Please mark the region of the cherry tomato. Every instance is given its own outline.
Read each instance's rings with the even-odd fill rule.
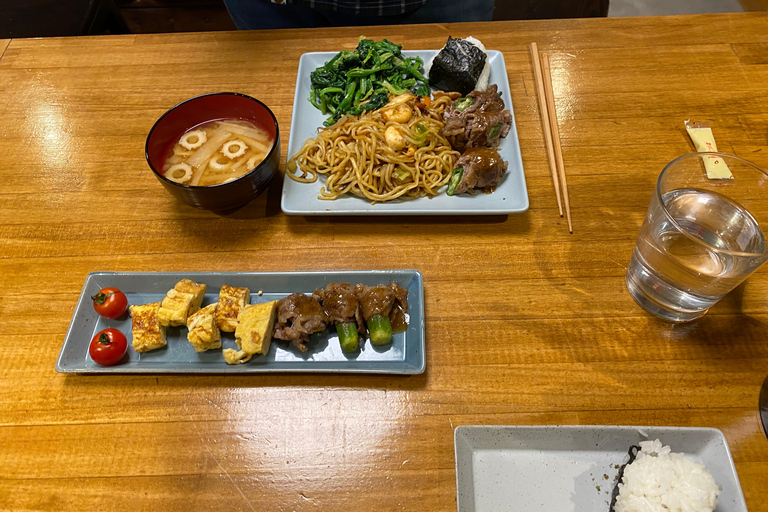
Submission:
[[[101,316],[112,319],[118,318],[124,314],[128,306],[128,302],[125,294],[116,288],[108,287],[100,290],[96,295],[92,296],[93,304],[95,311]]]
[[[90,344],[89,349],[89,353],[92,359],[97,363],[104,366],[109,366],[117,364],[123,357],[127,350],[127,340],[124,334],[118,330],[113,328],[109,328],[101,331],[95,335]]]

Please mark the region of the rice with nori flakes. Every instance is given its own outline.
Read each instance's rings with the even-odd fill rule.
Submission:
[[[705,466],[690,459],[680,453],[672,453],[670,446],[663,446],[659,440],[641,442],[637,457],[624,467],[618,487],[618,491],[612,511],[617,512],[713,512],[717,505],[717,499],[720,489],[712,475]]]

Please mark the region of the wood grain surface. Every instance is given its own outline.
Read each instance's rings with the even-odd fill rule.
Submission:
[[[721,428],[730,445],[750,511],[767,512],[768,446],[757,413],[759,389],[768,372],[768,270],[761,270],[697,322],[676,327],[652,318],[635,304],[625,289],[624,273],[659,171],[670,159],[693,150],[682,123],[686,118],[711,122],[720,149],[768,166],[768,14],[753,13],[680,17],[506,22],[471,24],[97,37],[0,41],[0,155],[0,276],[0,510],[51,510],[179,511],[456,510],[453,429],[462,424],[583,424],[700,426]],[[254,202],[228,217],[178,204],[158,183],[144,160],[144,138],[156,119],[172,105],[203,92],[237,91],[262,99],[276,114],[287,145],[298,60],[302,52],[353,49],[359,35],[401,42],[406,49],[438,48],[450,36],[474,36],[505,56],[531,206],[527,213],[505,217],[439,218],[291,218],[280,212],[281,178]],[[427,370],[419,376],[283,375],[242,376],[84,376],[55,374],[54,365],[86,275],[93,271],[283,271],[412,268],[422,271],[425,285]],[[573,236],[558,214],[544,147],[528,44],[534,41],[549,54],[574,222]]]

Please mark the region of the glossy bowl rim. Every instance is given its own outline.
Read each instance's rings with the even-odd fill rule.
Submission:
[[[184,189],[197,190],[214,189],[219,187],[232,185],[249,176],[260,168],[269,161],[277,146],[276,141],[279,140],[279,126],[276,117],[270,108],[263,102],[251,96],[242,93],[232,92],[218,92],[214,93],[205,93],[185,100],[175,105],[164,112],[155,122],[147,135],[145,143],[145,159],[148,165],[158,179],[164,182]],[[156,170],[152,164],[148,152],[148,147],[150,139],[158,124],[168,115],[173,111],[185,104],[205,97],[214,96],[225,96],[223,95],[239,96],[255,102],[261,105],[269,114],[274,122],[275,130],[275,137],[271,149],[260,164],[241,176],[231,181],[226,182],[213,185],[189,185],[178,183],[168,179],[161,173]]]
[[[713,245],[700,238],[693,235],[689,230],[684,228],[680,224],[672,215],[663,200],[662,187],[662,182],[667,172],[673,165],[685,160],[697,159],[703,163],[703,159],[708,157],[715,156],[723,157],[737,161],[768,177],[768,170],[757,164],[738,156],[731,154],[717,151],[719,152],[698,152],[688,153],[677,157],[665,165],[656,180],[654,195],[660,206],[663,214],[672,225],[681,233],[686,237],[698,245],[717,252],[731,256],[750,258],[759,258],[768,255],[768,243],[762,252],[756,253],[727,250]],[[746,208],[742,207],[755,222],[763,233],[763,227]],[[647,221],[648,214],[647,213],[644,222]]]

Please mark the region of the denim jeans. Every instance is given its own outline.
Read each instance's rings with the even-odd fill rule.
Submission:
[[[393,16],[359,16],[315,9],[296,5],[278,5],[265,0],[224,0],[227,8],[238,29],[250,30],[267,29],[381,25],[390,24],[444,23],[478,21],[491,21],[495,0],[430,0],[423,6],[415,11]]]

